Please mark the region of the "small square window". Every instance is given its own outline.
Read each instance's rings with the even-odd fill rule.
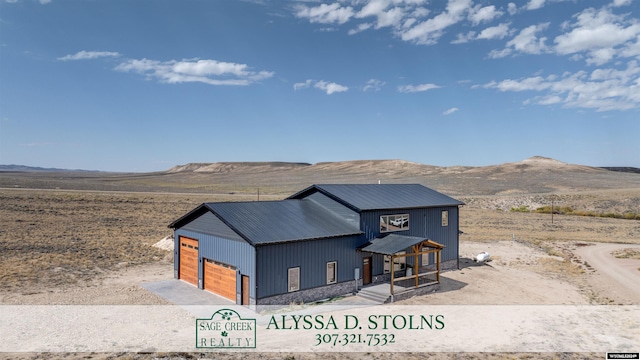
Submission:
[[[326,271],[327,269],[327,284],[332,284],[337,282],[337,264],[334,260],[333,262],[329,262],[328,261]]]
[[[288,292],[298,291],[300,287],[300,267],[295,267],[297,268],[289,268],[288,271]]]

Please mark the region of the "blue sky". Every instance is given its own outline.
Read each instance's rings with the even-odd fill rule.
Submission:
[[[479,166],[518,161],[538,154],[567,162],[597,166],[640,166],[640,0],[529,0],[525,1],[459,0],[341,0],[315,1],[95,0],[0,0],[0,164],[124,171],[155,171],[190,162],[265,161],[317,162],[368,159],[399,159],[442,166],[461,165]]]

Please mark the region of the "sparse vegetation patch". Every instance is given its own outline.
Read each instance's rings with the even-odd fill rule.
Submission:
[[[67,284],[86,283],[99,279],[105,272],[161,260],[170,254],[151,245],[171,233],[166,226],[180,214],[203,202],[216,200],[213,196],[201,197],[194,195],[178,195],[143,193],[102,193],[19,190],[0,190],[0,254],[0,288],[9,291],[20,291],[34,287],[41,288],[54,287]]]
[[[631,248],[625,248],[627,249],[622,249],[612,252],[612,255],[616,257],[616,258],[629,259],[640,259],[640,250]]]
[[[570,215],[593,217],[599,217],[620,219],[631,220],[640,220],[640,213],[629,211],[623,213],[609,212],[600,212],[581,210],[576,210],[569,206],[552,207],[550,206],[541,206],[534,211],[537,213],[548,214],[555,213],[553,214]],[[526,210],[521,212],[527,212]]]

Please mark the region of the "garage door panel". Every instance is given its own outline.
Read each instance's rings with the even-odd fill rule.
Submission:
[[[198,240],[181,237],[179,239],[180,246],[179,273],[179,278],[187,282],[197,286],[198,282]]]
[[[212,260],[205,259],[204,266],[204,289],[212,292],[236,302],[236,271],[233,267],[212,261]]]

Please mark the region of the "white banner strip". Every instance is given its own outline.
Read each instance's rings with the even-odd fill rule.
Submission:
[[[10,305],[1,305],[0,310],[0,352],[182,352],[205,351],[308,352],[598,352],[640,352],[640,306],[504,305],[401,306],[397,305],[365,306],[342,306],[322,305],[283,309],[269,308],[256,312],[242,306],[140,306]]]

